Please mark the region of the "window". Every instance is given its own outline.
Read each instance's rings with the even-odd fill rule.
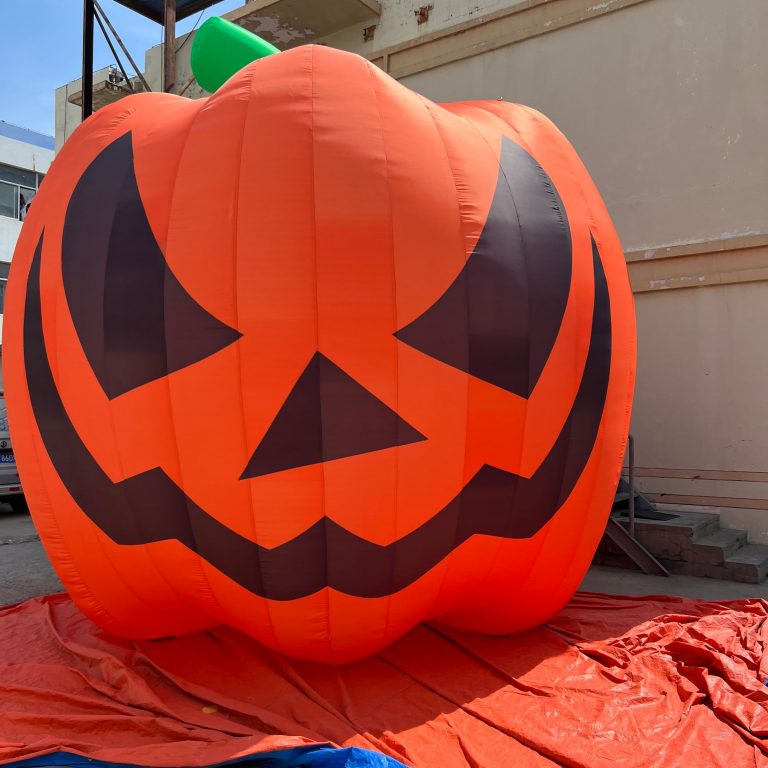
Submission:
[[[0,163],[0,180],[18,185],[22,185],[30,187],[37,187],[36,174],[35,172]]]
[[[23,187],[19,187],[19,219],[23,221],[26,217],[27,212],[37,190],[32,188]]]
[[[19,216],[18,207],[18,186],[0,182],[0,215],[15,218]]]
[[[2,314],[4,310],[4,301],[7,282],[10,266],[9,262],[0,261],[0,314]]]
[[[25,219],[29,206],[37,191],[45,175],[36,172],[18,168],[0,163],[0,215],[23,220]]]

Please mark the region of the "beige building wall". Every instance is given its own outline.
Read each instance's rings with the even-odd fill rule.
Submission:
[[[191,33],[176,38],[177,59],[176,64],[176,81],[174,89],[174,93],[182,93],[186,97],[195,99],[209,95],[197,83],[194,79],[191,70],[190,57],[192,42],[195,33]],[[157,91],[162,90],[162,76],[163,46],[159,44],[145,52],[145,76],[151,88]]]
[[[76,95],[80,95],[82,91],[82,80],[78,78],[56,89],[55,94],[55,152],[57,153],[81,122],[81,107],[70,102],[70,98]],[[94,84],[103,81],[108,77],[109,67],[94,71]]]
[[[766,230],[768,223],[768,152],[761,150],[768,117],[768,87],[768,52],[763,31],[768,28],[768,3],[762,0],[645,0],[630,7],[512,45],[401,78],[404,83],[438,101],[451,101],[472,98],[503,98],[539,109],[556,123],[576,147],[607,202],[626,250],[654,249],[667,244],[716,239]]]
[[[639,483],[659,500],[721,507],[723,524],[749,529],[753,541],[768,543],[768,151],[768,48],[763,37],[768,25],[767,0],[382,0],[380,17],[324,37],[318,41],[363,54],[410,87],[437,101],[502,98],[533,106],[548,115],[572,141],[600,188],[623,241],[636,300],[639,340],[638,378],[633,422]],[[297,21],[294,13],[316,0],[253,0],[261,30],[297,45],[312,38],[312,30]],[[159,86],[160,47],[147,51],[147,76],[153,87]],[[189,83],[189,43],[179,53],[177,91]],[[375,4],[374,0],[323,0],[336,5]],[[184,95],[195,97],[203,94],[193,82]],[[432,4],[426,17],[417,10]]]

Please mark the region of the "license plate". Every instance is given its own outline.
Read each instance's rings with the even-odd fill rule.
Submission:
[[[0,464],[4,463],[9,464],[15,463],[15,458],[13,453],[2,453],[0,456]]]

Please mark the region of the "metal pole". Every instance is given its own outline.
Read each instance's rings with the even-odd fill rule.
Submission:
[[[629,468],[629,476],[628,480],[629,490],[629,505],[628,509],[629,523],[629,535],[635,537],[635,501],[634,478],[634,437],[630,434],[628,438]]]
[[[176,27],[176,0],[165,0],[164,7],[164,27],[165,33],[163,79],[163,90],[168,93],[172,92],[175,84],[176,74],[175,25]]]
[[[134,90],[133,85],[125,70],[121,61],[116,52],[111,40],[107,34],[105,27],[98,13],[95,15],[95,19],[98,24],[103,35],[113,55],[126,83],[126,86],[130,91]]]
[[[93,113],[93,66],[94,24],[94,0],[83,0],[83,29],[82,52],[82,102],[81,113],[83,122]]]
[[[110,30],[123,51],[146,91],[152,91],[143,75],[137,66],[131,55],[105,13],[99,4],[97,0],[93,0],[95,7]]]
[[[178,94],[179,95],[183,95],[195,81],[195,79],[194,74],[186,83],[181,89]]]

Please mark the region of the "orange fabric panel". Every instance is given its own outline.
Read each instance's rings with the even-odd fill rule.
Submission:
[[[376,657],[341,667],[290,661],[227,627],[174,639],[134,643],[106,634],[85,618],[65,595],[43,598],[0,610],[0,763],[63,750],[104,761],[152,766],[204,766],[250,754],[315,742],[374,749],[416,768],[496,768],[500,766],[602,768],[764,767],[768,762],[768,693],[763,682],[768,674],[764,627],[768,616],[763,600],[716,603],[668,597],[621,597],[578,593],[559,615],[543,627],[508,637],[491,637],[421,625]]]

